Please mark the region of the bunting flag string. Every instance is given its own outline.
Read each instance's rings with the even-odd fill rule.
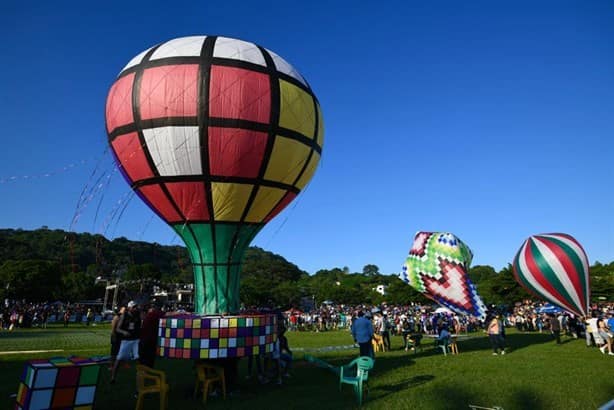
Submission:
[[[0,177],[0,184],[12,183],[16,183],[20,181],[26,181],[42,179],[51,177],[65,173],[77,168],[84,166],[92,162],[92,159],[85,159],[68,164],[61,168],[46,172],[34,174],[24,175],[15,175],[3,177]]]

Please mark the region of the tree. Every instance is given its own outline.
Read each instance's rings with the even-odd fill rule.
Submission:
[[[379,267],[376,265],[372,264],[368,264],[364,266],[362,271],[363,275],[368,276],[374,276],[379,274]]]
[[[478,292],[482,297],[483,301],[487,304],[498,304],[513,305],[515,302],[527,299],[532,299],[535,297],[528,293],[525,289],[516,282],[511,264],[508,264],[508,266],[502,269],[499,273],[494,276],[481,280],[477,288]]]
[[[386,301],[392,304],[408,305],[412,302],[419,303],[429,303],[430,300],[410,286],[404,282],[397,276],[393,276],[387,289]]]
[[[468,274],[469,277],[472,282],[477,285],[483,280],[487,280],[494,277],[497,273],[493,267],[486,265],[478,265],[469,269]]]
[[[40,302],[48,301],[57,297],[63,290],[61,284],[59,269],[57,262],[46,261],[42,260],[10,260],[4,262],[0,267],[0,283],[5,284],[4,294],[8,297],[14,299],[26,299],[31,301]]]

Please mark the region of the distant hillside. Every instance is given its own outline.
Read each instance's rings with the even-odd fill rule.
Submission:
[[[148,284],[150,291],[152,283],[159,283],[166,288],[179,284],[193,282],[192,268],[187,249],[181,246],[170,246],[118,238],[111,241],[103,236],[86,233],[77,233],[42,228],[37,230],[5,229],[0,230],[0,298],[21,299],[36,301],[65,300],[82,300],[98,298],[103,294],[105,282],[96,278],[111,279],[120,278],[126,287],[135,291],[144,291],[144,284]],[[250,247],[246,252],[241,274],[242,292],[249,291],[243,298],[253,303],[264,303],[270,299],[272,290],[281,284],[293,282],[308,277],[307,273],[280,256],[256,247]],[[283,286],[278,293],[285,297],[288,292]]]
[[[81,271],[103,276],[115,276],[135,265],[152,265],[167,278],[182,278],[190,282],[192,281],[191,265],[187,249],[183,246],[174,245],[170,246],[140,241],[132,241],[122,237],[110,240],[99,234],[77,233],[42,228],[31,231],[16,229],[0,229],[0,265],[7,261],[41,260],[57,263],[61,272]],[[250,247],[246,252],[243,272],[248,276],[250,272],[262,273],[263,269],[268,271],[270,267],[276,266],[280,275],[285,278],[294,278],[307,274],[282,257],[257,247]]]
[[[40,229],[32,231],[8,229],[2,229],[0,233],[0,264],[8,260],[44,260],[58,263],[62,271],[76,270],[81,271],[93,270],[102,275],[109,275],[115,270],[125,268],[130,265],[153,264],[161,270],[175,276],[180,273],[181,267],[189,264],[189,257],[185,248],[180,246],[168,246],[138,241],[131,241],[122,237],[110,241],[103,236],[96,234],[68,232],[61,230]]]

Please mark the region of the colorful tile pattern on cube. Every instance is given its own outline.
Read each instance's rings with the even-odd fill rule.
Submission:
[[[40,359],[28,361],[24,367],[17,393],[15,410],[69,409],[93,409],[100,368],[99,363],[95,360],[78,357],[57,357],[49,359]]]
[[[158,355],[162,357],[190,359],[207,359],[241,357],[271,352],[276,339],[277,319],[275,315],[212,316],[184,315],[164,318],[160,319],[158,334]]]

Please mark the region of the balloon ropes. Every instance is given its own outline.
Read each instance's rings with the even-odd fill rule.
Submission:
[[[467,275],[473,255],[469,247],[457,237],[450,233],[436,232],[417,232],[400,276],[402,280],[430,299],[460,314],[470,315],[482,319],[486,318],[486,307],[479,296],[475,287]]]
[[[194,304],[196,313],[206,315],[236,314],[239,310],[239,274],[243,254],[256,234],[297,196],[313,176],[321,156],[323,141],[323,119],[318,101],[305,79],[285,60],[273,52],[250,42],[219,36],[194,36],[174,39],[145,50],[132,59],[120,73],[109,91],[106,104],[106,126],[110,145],[123,175],[137,195],[183,239],[189,251],[194,273]],[[182,318],[166,320],[169,338],[175,328],[189,326],[200,331],[232,325],[225,321]],[[196,343],[182,341],[182,348],[196,349]],[[275,331],[261,330],[260,336],[271,336]],[[200,353],[181,351],[184,356]],[[251,354],[235,351],[233,355]]]
[[[580,316],[588,316],[590,299],[589,268],[588,258],[584,250],[577,240],[570,235],[561,233],[535,235],[528,238],[522,245],[515,257],[513,263],[513,269],[516,281],[531,293],[567,311]]]

